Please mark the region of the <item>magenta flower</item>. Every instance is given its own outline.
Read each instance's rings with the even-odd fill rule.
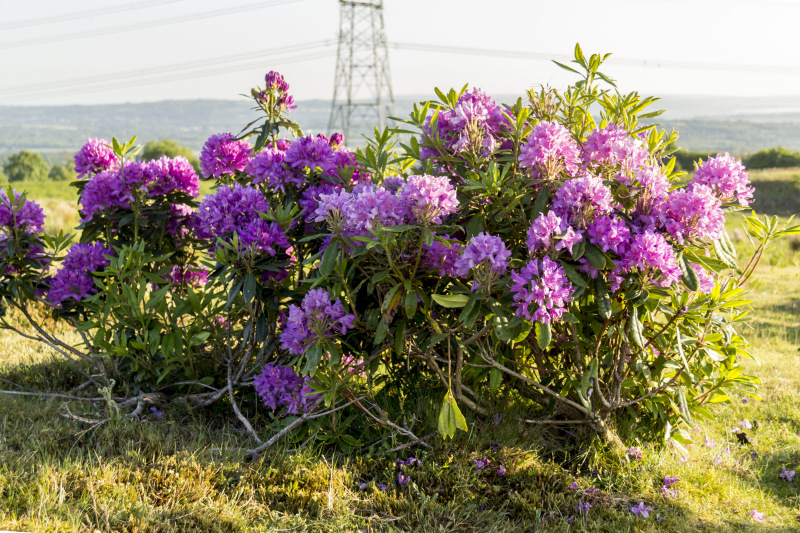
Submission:
[[[398,484],[401,486],[405,486],[409,484],[410,480],[410,476],[403,475],[402,471],[401,473],[398,473]]]
[[[178,156],[172,159],[165,157],[152,161],[148,165],[148,169],[151,174],[148,178],[149,184],[148,196],[151,198],[177,192],[181,192],[196,198],[199,193],[199,179],[192,166],[185,157]]]
[[[577,512],[584,515],[588,513],[592,506],[589,502],[584,502],[581,500],[579,500],[577,510]]]
[[[459,206],[455,190],[447,177],[437,177],[429,175],[410,176],[398,193],[398,198],[412,214],[418,223],[423,225],[436,224],[441,224],[443,218],[457,211]]]
[[[590,165],[618,165],[624,170],[629,171],[640,167],[645,164],[649,154],[641,139],[630,136],[625,129],[615,124],[610,124],[604,128],[593,131],[588,137],[583,146],[584,160]]]
[[[296,171],[303,172],[307,169],[320,171],[325,175],[332,175],[335,169],[334,152],[330,146],[327,138],[323,135],[301,137],[293,142],[285,153],[283,161],[288,167]]]
[[[671,488],[672,485],[680,481],[679,477],[673,476],[667,476],[663,478],[664,485],[667,489]]]
[[[693,176],[690,186],[703,185],[708,186],[721,201],[727,203],[737,201],[740,206],[746,207],[752,202],[754,189],[750,184],[749,177],[740,161],[725,153],[701,162]]]
[[[230,133],[219,133],[211,136],[202,147],[200,158],[200,165],[202,173],[205,178],[220,178],[225,175],[233,176],[236,172],[245,170],[253,155],[252,146],[244,140],[238,140]]]
[[[752,510],[747,513],[754,521],[761,522],[765,522],[765,514],[756,510]]]
[[[490,287],[492,283],[503,275],[508,267],[508,260],[511,254],[501,239],[483,232],[470,239],[462,254],[455,263],[454,268],[456,275],[460,277],[466,277],[471,271],[474,275],[473,291],[480,287]]]
[[[641,500],[637,505],[629,507],[629,511],[633,514],[645,518],[649,518],[649,514],[652,510],[652,507],[646,506]]]
[[[43,211],[39,204],[26,198],[23,202],[22,194],[14,190],[13,192],[14,198],[12,201],[8,196],[6,190],[0,190],[0,225],[3,229],[3,233],[11,235],[16,231],[32,234],[43,232],[45,216]]]
[[[577,481],[573,481],[567,488],[570,490],[578,490],[580,487]]]
[[[119,165],[117,158],[111,147],[111,142],[105,139],[93,138],[86,141],[82,148],[73,157],[75,164],[74,168],[78,178],[82,178],[92,174],[96,174],[105,171],[112,171],[117,169]]]
[[[541,121],[535,126],[520,149],[519,164],[520,168],[530,168],[532,179],[552,179],[562,172],[572,177],[577,173],[580,162],[580,150],[567,129],[561,123]]]
[[[306,180],[305,176],[291,171],[283,164],[285,152],[281,147],[284,146],[288,149],[287,143],[279,143],[274,147],[270,145],[266,147],[251,160],[249,162],[245,170],[247,174],[253,177],[253,185],[265,182],[274,192],[287,193],[287,187],[293,187],[298,189],[304,184]]]
[[[501,465],[496,471],[496,474],[501,477],[505,476],[506,474],[506,469],[505,467]]]
[[[422,268],[429,270],[438,270],[440,276],[457,276],[456,271],[456,263],[463,248],[462,244],[448,241],[449,246],[435,239],[430,247],[423,245]],[[444,238],[449,240],[449,235],[443,235]]]
[[[285,327],[280,336],[281,347],[291,353],[298,355],[303,354],[307,348],[323,339],[332,337],[334,332],[345,334],[348,329],[352,329],[355,316],[351,314],[346,314],[339,298],[334,303],[329,293],[322,289],[312,289],[304,298],[300,307],[290,304],[289,311],[289,316]]]
[[[483,456],[483,458],[479,460],[473,460],[474,466],[477,471],[481,471],[485,469],[485,468],[492,462],[485,457],[487,456]]]
[[[629,458],[637,460],[641,460],[643,457],[643,451],[638,447],[631,447],[627,450],[627,454]]]
[[[795,477],[795,470],[787,470],[783,467],[780,476],[780,478],[784,479],[788,482],[792,482],[794,477]]]
[[[630,244],[622,251],[621,262],[625,270],[635,268],[653,278],[656,283],[663,287],[668,287],[681,279],[681,272],[673,249],[662,235],[648,230],[643,233],[635,235]]]
[[[98,289],[95,285],[90,273],[103,270],[111,263],[105,256],[114,254],[113,249],[104,247],[102,243],[97,242],[92,244],[77,243],[72,246],[68,252],[60,268],[53,277],[50,284],[50,289],[47,295],[47,299],[53,307],[60,308],[65,301],[71,298],[76,301],[80,301],[96,293]]]
[[[665,203],[657,205],[654,214],[670,235],[678,242],[682,244],[687,240],[711,240],[721,238],[725,220],[720,201],[707,186],[699,184],[693,186],[689,189],[676,189],[671,192]]]
[[[567,180],[563,186],[557,190],[551,208],[556,215],[579,228],[583,227],[596,216],[606,215],[611,212],[613,199],[609,188],[605,186],[601,178],[589,175]]]
[[[299,414],[308,410],[319,396],[310,385],[310,378],[298,376],[291,367],[269,364],[263,367],[261,374],[255,376],[253,384],[264,405],[274,411],[281,407],[286,407],[288,414]]]
[[[587,224],[586,231],[589,237],[589,241],[597,246],[604,252],[611,252],[620,254],[624,246],[629,243],[631,236],[631,232],[623,220],[615,216],[602,216]]]
[[[532,322],[537,321],[543,324],[548,324],[560,320],[570,299],[573,287],[566,276],[562,267],[546,256],[540,261],[533,258],[519,273],[512,271],[511,278],[512,284],[511,291],[514,299],[515,315],[524,318]]]

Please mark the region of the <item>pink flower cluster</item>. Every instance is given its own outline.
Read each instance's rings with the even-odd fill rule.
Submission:
[[[572,286],[560,265],[546,256],[541,260],[533,259],[524,266],[519,273],[512,271],[511,276],[512,285],[511,290],[515,302],[516,316],[522,317],[532,322],[537,321],[543,324],[548,324],[560,320],[566,310],[566,306],[571,300]]]
[[[539,179],[554,178],[562,172],[568,176],[575,176],[581,163],[580,150],[567,129],[561,123],[541,121],[537,124],[529,135],[525,144],[520,147],[519,163],[521,168],[531,168],[531,177],[535,180]]]
[[[335,333],[345,334],[348,329],[352,329],[356,317],[352,314],[346,314],[339,298],[333,303],[330,293],[322,289],[312,289],[304,298],[300,306],[290,305],[288,318],[280,338],[281,347],[291,353],[298,355],[303,354],[308,347],[319,342],[325,338],[330,338]]]

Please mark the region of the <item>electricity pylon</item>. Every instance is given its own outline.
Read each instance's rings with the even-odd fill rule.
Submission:
[[[382,0],[340,0],[340,25],[333,101],[328,127],[329,134],[340,130],[348,140],[351,133],[370,132],[375,125],[381,130],[387,125],[387,117],[396,115],[394,99],[392,91],[386,38],[384,29]]]

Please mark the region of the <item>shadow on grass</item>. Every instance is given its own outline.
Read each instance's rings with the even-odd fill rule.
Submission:
[[[759,214],[775,215],[788,217],[788,216],[800,214],[800,174],[794,174],[791,180],[780,181],[778,180],[773,181],[769,180],[759,181],[754,182],[755,191],[754,196],[755,200],[750,206]]]

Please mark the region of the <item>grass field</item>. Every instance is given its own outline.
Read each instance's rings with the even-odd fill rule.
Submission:
[[[542,429],[528,427],[512,412],[503,412],[501,421],[469,419],[470,430],[445,443],[435,439],[433,451],[413,451],[423,464],[402,469],[412,480],[407,486],[398,486],[396,460],[410,454],[345,456],[290,444],[252,460],[242,450],[252,444],[226,412],[195,412],[179,407],[165,408],[162,416],[93,429],[62,418],[63,401],[0,395],[0,530],[108,532],[229,531],[418,531],[422,532],[633,531],[727,532],[732,531],[797,531],[800,512],[800,476],[791,482],[779,477],[783,469],[800,471],[800,253],[798,244],[785,239],[770,250],[751,284],[754,311],[750,331],[744,332],[758,361],[745,361],[746,370],[762,377],[761,402],[735,397],[732,406],[714,406],[717,422],[699,422],[692,431],[696,442],[685,454],[671,447],[642,444],[642,460],[622,461],[599,448],[580,457],[557,449],[553,437]],[[0,336],[0,389],[68,392],[82,380],[39,346],[4,332]],[[754,173],[758,212],[785,215],[800,212],[800,169]],[[741,446],[730,430],[744,419],[758,425],[748,432],[755,442]],[[664,476],[678,476],[674,497],[661,493]],[[633,515],[628,508],[641,502],[653,509],[648,519]],[[741,218],[732,218],[728,232],[736,239]],[[579,500],[592,506],[584,517],[575,511]],[[740,257],[750,247],[745,237],[739,237]],[[489,467],[478,471],[474,460],[490,459]],[[77,414],[89,408],[71,401],[70,409]],[[755,521],[750,512],[764,513],[764,522]],[[62,204],[55,203],[47,208],[58,213]],[[567,488],[576,481],[580,489]]]

